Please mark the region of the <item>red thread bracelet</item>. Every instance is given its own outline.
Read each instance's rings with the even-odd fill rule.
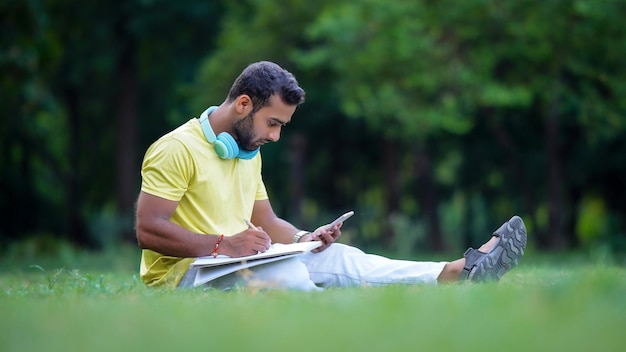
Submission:
[[[224,235],[222,233],[219,237],[218,241],[216,243],[212,253],[213,257],[216,258],[218,254],[218,249],[222,240],[224,237]]]

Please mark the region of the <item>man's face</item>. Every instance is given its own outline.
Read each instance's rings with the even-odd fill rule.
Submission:
[[[245,150],[251,151],[255,150],[262,145],[269,142],[275,142],[279,140],[282,127],[291,121],[291,117],[295,111],[296,107],[285,104],[278,96],[274,95],[269,100],[270,104],[261,108],[255,113],[251,113],[234,123],[234,133],[240,147]]]
[[[234,127],[235,134],[240,148],[247,151],[252,151],[258,148],[258,143],[254,129],[254,125],[253,120],[254,116],[254,112],[251,111],[247,116],[242,119],[235,122]]]

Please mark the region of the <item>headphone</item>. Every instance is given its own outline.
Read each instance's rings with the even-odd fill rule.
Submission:
[[[240,149],[235,139],[227,132],[223,132],[216,136],[209,122],[208,117],[213,111],[217,109],[217,106],[211,106],[200,115],[200,123],[205,137],[209,143],[212,143],[217,154],[222,159],[232,159],[237,158],[247,160],[251,159],[259,152],[260,147],[252,151],[248,151]]]

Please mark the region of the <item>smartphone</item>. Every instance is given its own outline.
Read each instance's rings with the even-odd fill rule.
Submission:
[[[354,215],[354,211],[350,211],[340,216],[331,223],[326,225],[324,225],[324,229],[328,231],[329,230],[334,226],[339,223],[343,222],[349,218],[353,215]]]

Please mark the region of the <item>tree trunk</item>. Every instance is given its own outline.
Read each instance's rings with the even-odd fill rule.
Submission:
[[[432,250],[436,252],[443,252],[445,249],[445,244],[443,240],[438,212],[438,195],[433,175],[432,163],[428,154],[424,149],[420,148],[416,154],[416,172],[420,196],[419,197],[419,202],[426,216],[428,226],[427,233],[427,237]]]
[[[291,192],[291,207],[290,211],[296,224],[303,224],[302,204],[304,199],[304,171],[306,148],[307,144],[306,137],[299,133],[295,133],[290,140],[290,152],[291,176],[290,180]]]
[[[81,247],[93,247],[95,244],[89,238],[84,221],[81,215],[81,210],[83,207],[83,201],[80,196],[81,192],[81,187],[79,174],[81,169],[80,161],[81,159],[82,144],[80,140],[81,122],[82,120],[79,115],[78,108],[79,95],[76,86],[70,86],[66,88],[64,97],[67,110],[70,131],[69,152],[69,162],[71,166],[66,178],[68,212],[69,238],[71,242]]]
[[[139,168],[136,155],[137,146],[136,135],[137,101],[137,76],[135,46],[135,41],[131,33],[127,29],[128,25],[126,16],[122,16],[118,24],[117,33],[118,41],[123,45],[117,65],[116,73],[119,86],[116,101],[116,129],[115,133],[116,139],[115,145],[116,155],[116,200],[119,219],[123,221],[121,237],[134,243],[135,237],[132,224],[134,204],[137,194],[136,179]]]
[[[533,188],[528,181],[524,167],[519,155],[518,149],[506,128],[496,121],[491,110],[487,109],[482,112],[489,120],[488,125],[494,139],[505,152],[506,156],[507,167],[522,191],[521,198],[523,199],[525,211],[524,217],[529,219],[529,223],[536,224],[536,202],[533,193]],[[545,247],[547,243],[546,235],[536,229],[535,230],[534,238],[537,240],[540,247]],[[522,215],[520,214],[509,214],[512,215]]]
[[[384,242],[386,247],[389,248],[393,245],[395,235],[393,227],[390,220],[393,215],[399,211],[399,195],[400,191],[399,170],[399,160],[398,143],[387,139],[384,143],[383,164],[383,172],[385,197],[384,212]]]
[[[557,100],[558,94],[554,94],[546,117],[545,134],[545,141],[548,177],[548,187],[549,215],[548,234],[549,244],[552,249],[564,249],[567,245],[564,232],[564,192],[563,161],[560,149],[559,118],[557,108],[558,105]]]

